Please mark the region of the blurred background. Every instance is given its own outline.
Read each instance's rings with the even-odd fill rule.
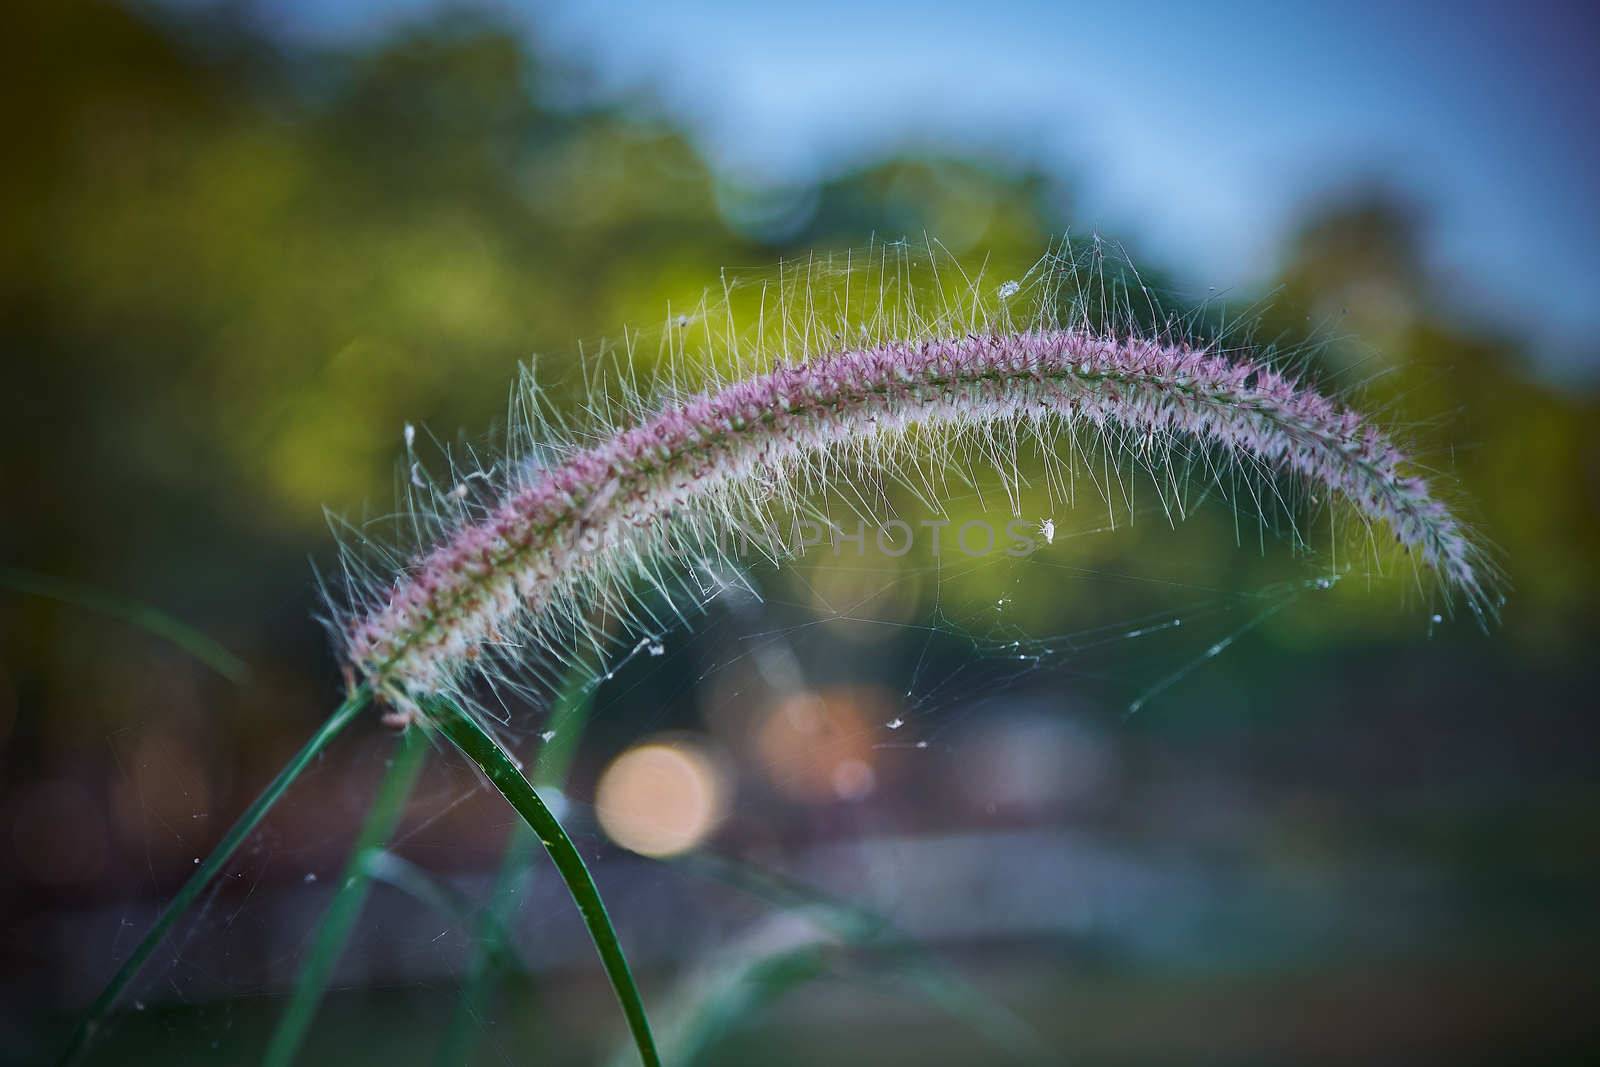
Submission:
[[[1227,511],[1107,534],[1093,514],[1063,515],[1050,554],[946,576],[809,562],[754,576],[767,602],[721,605],[570,703],[560,795],[671,1048],[691,1062],[1588,1063],[1600,1058],[1593,952],[1600,946],[1595,620],[1600,610],[1600,215],[1593,12],[1582,5],[1215,6],[578,4],[21,2],[8,5],[0,47],[6,162],[0,169],[0,928],[0,1054],[10,1063],[47,1059],[165,901],[338,699],[342,686],[312,577],[336,561],[323,509],[353,518],[387,509],[407,421],[450,441],[478,439],[501,417],[516,363],[536,355],[557,399],[573,405],[577,344],[652,322],[732,268],[902,236],[939,238],[957,258],[1025,266],[1064,232],[1116,241],[1171,301],[1257,316],[1263,336],[1316,340],[1320,371],[1350,381],[1452,479],[1512,581],[1501,625],[1486,633],[1390,583],[1354,581],[1262,614],[1259,591],[1315,572],[1282,547],[1239,546]],[[303,1062],[601,1062],[618,1047],[621,1021],[576,917],[547,866],[505,855],[513,819],[458,759],[430,757],[304,1050]],[[260,1056],[396,742],[373,719],[359,723],[308,773],[131,989],[90,1062],[252,1062]],[[506,736],[532,758],[552,718],[518,708]],[[1186,621],[1151,644],[1128,636],[1156,612]]]

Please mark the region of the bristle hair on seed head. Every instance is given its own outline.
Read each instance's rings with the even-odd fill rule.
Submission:
[[[1212,324],[1207,307],[1173,315],[1127,263],[1099,242],[1062,242],[1027,270],[1005,275],[962,263],[934,243],[875,243],[864,249],[810,257],[749,276],[726,273],[692,306],[670,308],[649,354],[643,333],[583,359],[582,413],[564,417],[526,368],[513,389],[505,441],[489,454],[461,456],[438,482],[415,453],[416,432],[406,425],[400,481],[402,541],[384,550],[365,531],[352,531],[332,623],[346,661],[403,717],[434,694],[467,700],[476,677],[504,686],[547,686],[560,658],[587,654],[601,662],[620,632],[659,634],[705,597],[706,576],[728,574],[725,531],[766,527],[841,481],[862,475],[900,485],[933,507],[957,454],[983,455],[1008,488],[1015,514],[1022,451],[1045,455],[1050,494],[1067,507],[1085,483],[1109,501],[1114,488],[1073,466],[1098,449],[1143,472],[1166,500],[1200,470],[1215,489],[1264,512],[1294,484],[1315,500],[1340,504],[1371,537],[1400,545],[1437,598],[1487,618],[1496,610],[1499,577],[1488,556],[1421,469],[1381,427],[1310,383],[1304,352],[1257,346],[1245,327]]]

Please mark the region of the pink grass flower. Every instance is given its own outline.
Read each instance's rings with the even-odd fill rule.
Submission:
[[[629,553],[642,559],[673,522],[736,514],[739,503],[833,455],[887,455],[915,428],[938,434],[1001,427],[1050,439],[1067,432],[1126,431],[1149,440],[1211,447],[1246,465],[1299,477],[1319,494],[1344,498],[1370,525],[1379,526],[1481,615],[1490,603],[1482,556],[1461,525],[1379,428],[1261,361],[1230,359],[1208,348],[1097,335],[1086,330],[1044,329],[876,345],[779,365],[754,377],[685,399],[562,459],[505,495],[480,519],[461,526],[416,561],[383,600],[347,626],[348,659],[397,709],[452,686],[485,648],[537,622],[564,595]]]

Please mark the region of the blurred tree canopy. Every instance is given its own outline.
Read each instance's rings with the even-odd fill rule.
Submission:
[[[9,164],[0,173],[0,293],[11,413],[4,424],[4,560],[165,606],[290,678],[326,672],[305,556],[324,546],[322,507],[349,514],[386,498],[403,423],[478,430],[500,412],[514,362],[542,352],[541,372],[560,389],[579,339],[612,333],[713,281],[723,265],[765,265],[786,254],[923,232],[1024,263],[1071,223],[1069,191],[1052,174],[979,158],[891,156],[813,187],[778,194],[742,189],[715,173],[681,129],[628,104],[581,102],[582,71],[550,68],[522,35],[490,19],[451,14],[342,51],[289,50],[251,26],[247,7],[171,16],[89,0],[12,5],[0,72]],[[1528,376],[1514,340],[1458,322],[1436,302],[1409,209],[1381,192],[1323,206],[1286,249],[1280,295],[1264,324],[1291,340],[1334,320],[1340,335],[1323,357],[1380,370],[1370,394],[1410,424],[1437,467],[1456,473],[1514,579],[1508,633],[1558,656],[1596,605],[1597,440],[1594,396],[1560,392]],[[127,689],[82,684],[81,658],[54,606],[8,600],[14,672],[47,707],[56,699],[91,722],[126,714]],[[311,683],[284,681],[263,707]],[[1356,630],[1390,607],[1379,603],[1351,623]]]

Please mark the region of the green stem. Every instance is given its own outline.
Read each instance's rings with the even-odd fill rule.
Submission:
[[[121,994],[139,972],[176,922],[195,902],[205,887],[226,865],[239,846],[252,832],[306,767],[371,700],[371,690],[364,685],[356,688],[249,807],[165,908],[144,938],[122,965],[82,1019],[61,1059],[62,1064],[72,1063],[80,1057]]]
[[[0,585],[23,593],[72,605],[124,622],[161,638],[180,648],[231,682],[242,684],[248,680],[249,670],[245,662],[202,632],[153,607],[115,596],[54,576],[13,568],[0,568]]]
[[[397,827],[422,766],[428,745],[420,729],[411,729],[403,737],[343,871],[333,899],[319,924],[315,939],[262,1063],[268,1067],[287,1067],[292,1063],[313,1021],[355,921],[371,888],[370,858],[383,850]]]
[[[601,897],[583,859],[561,825],[517,767],[512,758],[482,726],[453,703],[437,699],[427,703],[428,717],[485,775],[537,835],[554,862],[584,920],[625,1015],[643,1065],[659,1067],[660,1062],[642,1000]]]

